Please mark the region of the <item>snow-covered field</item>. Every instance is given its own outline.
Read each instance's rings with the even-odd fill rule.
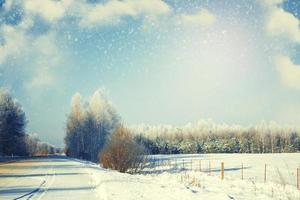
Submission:
[[[144,174],[134,175],[122,174],[107,170],[107,173],[98,173],[94,174],[95,181],[99,184],[98,190],[99,194],[105,194],[108,199],[206,199],[220,200],[226,199],[300,199],[300,191],[296,187],[296,170],[300,163],[300,154],[209,154],[205,155],[162,155],[152,156],[153,163],[150,168],[146,168]],[[224,162],[225,168],[225,180],[220,179],[220,162]],[[267,180],[264,184],[264,174],[265,164],[267,164]],[[241,178],[241,162],[244,167],[243,174],[243,181]],[[211,164],[211,172],[209,175],[209,160]],[[201,160],[201,173],[200,170],[200,164],[199,160]],[[183,159],[184,161],[184,170],[183,167]]]
[[[297,173],[297,168],[300,168],[300,153],[293,154],[219,154],[185,155],[162,155],[152,156],[154,163],[152,168],[147,170],[154,172],[154,176],[165,177],[169,180],[176,178],[185,185],[203,196],[211,197],[213,199],[226,199],[230,198],[239,199],[300,199],[300,190],[296,189]],[[224,173],[225,179],[221,181],[221,163],[224,162]]]
[[[198,155],[200,154],[188,155],[160,155],[152,156],[152,160],[156,161],[156,164],[165,166],[169,166],[169,170],[180,170],[184,169],[190,171],[200,171],[209,173],[214,176],[220,176],[221,164],[223,161],[225,170],[224,171],[225,177],[232,178],[241,179],[250,180],[256,182],[264,182],[266,172],[266,181],[269,182],[282,183],[283,181],[287,184],[296,186],[296,174],[297,168],[300,168],[300,154],[295,153],[293,154],[283,153],[281,154],[206,154]]]
[[[295,187],[296,179],[295,172],[300,163],[300,154],[209,154],[205,155],[165,155],[151,156],[154,161],[145,169],[143,173],[136,175],[124,174],[109,170],[104,169],[97,165],[89,162],[65,158],[54,158],[29,160],[4,164],[0,164],[0,199],[14,199],[25,195],[22,199],[99,199],[103,200],[116,199],[126,200],[147,199],[176,199],[180,200],[191,199],[211,199],[215,200],[230,199],[300,199],[300,191]],[[220,163],[224,161],[225,169],[225,180],[220,180]],[[264,184],[264,167],[267,163],[267,182]],[[244,166],[244,179],[241,181],[241,162]],[[211,164],[211,176],[208,172],[209,160]],[[201,173],[199,164],[201,158]],[[184,170],[182,165],[184,159]]]

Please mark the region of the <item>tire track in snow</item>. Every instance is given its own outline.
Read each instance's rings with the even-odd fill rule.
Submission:
[[[39,186],[39,187],[33,190],[32,191],[22,195],[23,196],[20,196],[16,198],[13,199],[16,200],[23,198],[27,196],[30,196],[26,199],[28,199],[35,193],[39,191],[42,186],[46,183],[45,179]]]
[[[37,198],[38,200],[42,198],[46,193],[49,188],[53,183],[55,179],[55,175],[53,165],[52,166],[50,170],[49,170],[47,175],[46,176],[43,180],[41,184],[35,189],[14,199],[15,200],[21,199],[27,197],[26,199],[30,199],[36,195],[38,194],[38,192],[42,191],[42,193],[37,196]],[[44,185],[46,187],[43,189]],[[34,171],[38,170],[38,169],[34,170]],[[38,168],[40,169],[41,168],[43,167]]]
[[[4,187],[6,187],[13,184],[18,183],[22,183],[24,182],[26,178],[22,179],[21,180],[21,181],[17,179],[15,179],[12,181],[10,181],[0,187],[6,188]],[[26,172],[26,174],[34,174],[34,173],[42,168],[42,166],[38,166],[38,168],[30,170],[29,172]],[[28,177],[28,179],[38,179],[35,177]],[[14,161],[17,162],[19,161]],[[9,164],[11,163],[6,163]]]
[[[51,170],[48,171],[48,175],[47,175],[45,180],[45,184],[37,190],[35,190],[37,191],[33,193],[26,199],[31,199],[32,197],[36,197],[37,200],[43,199],[42,198],[47,192],[48,190],[53,184],[55,180],[55,174],[53,164],[51,167]],[[37,193],[40,191],[41,191],[41,193]],[[34,196],[35,195],[37,196]]]

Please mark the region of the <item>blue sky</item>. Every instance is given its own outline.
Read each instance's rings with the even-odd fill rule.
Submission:
[[[296,0],[198,0],[192,1],[168,0],[164,1],[156,0],[97,1],[71,0],[26,0],[0,0],[0,85],[10,90],[23,106],[29,122],[27,132],[37,133],[41,139],[57,145],[62,145],[63,141],[66,116],[69,111],[71,97],[78,91],[88,99],[97,88],[105,88],[123,121],[129,124],[137,124],[141,123],[182,125],[187,123],[210,118],[219,123],[238,124],[246,125],[259,123],[263,120],[296,125],[300,123],[300,30],[299,25],[300,1]]]

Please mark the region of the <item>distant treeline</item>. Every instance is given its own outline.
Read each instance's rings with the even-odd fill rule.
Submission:
[[[268,123],[262,123],[256,126],[246,127],[238,126],[218,125],[211,121],[201,121],[195,125],[189,124],[183,127],[163,126],[154,126],[140,125],[131,128],[135,134],[135,139],[146,147],[151,154],[169,154],[192,153],[272,153],[295,152],[300,152],[300,129],[296,127],[286,126],[280,126],[274,122]]]
[[[57,148],[54,146],[45,142],[40,141],[40,140],[36,134],[26,134],[25,136],[26,150],[27,148],[26,154],[29,156],[41,156],[48,155],[59,154],[63,153],[62,149],[61,148]]]
[[[47,143],[41,142],[35,134],[26,134],[25,130],[27,122],[25,114],[20,104],[14,99],[12,97],[7,90],[0,88],[0,156],[28,156],[43,155],[52,154],[59,150]]]

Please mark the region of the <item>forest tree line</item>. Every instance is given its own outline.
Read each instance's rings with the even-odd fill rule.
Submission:
[[[26,128],[27,122],[25,113],[21,105],[17,100],[13,98],[7,90],[0,88],[0,156],[29,156],[44,155],[53,154],[59,151],[55,147],[47,143],[40,141],[36,134],[26,134]]]
[[[144,145],[150,154],[170,154],[193,153],[275,153],[296,152],[300,152],[300,128],[291,126],[281,126],[273,122],[267,123],[263,122],[259,125],[246,127],[235,125],[231,126],[224,124],[219,125],[210,120],[206,121],[200,121],[195,124],[191,124],[181,127],[168,126],[164,125],[158,126],[141,125],[130,127],[135,134],[135,138],[139,143]]]
[[[129,131],[136,143],[146,148],[148,154],[170,154],[193,153],[271,153],[294,152],[300,152],[300,128],[296,127],[279,125],[274,122],[267,123],[263,122],[257,125],[247,127],[236,125],[217,124],[210,120],[204,121],[202,120],[195,124],[187,124],[186,126],[178,127],[165,125],[157,126],[152,126],[143,124],[128,127]],[[97,90],[88,100],[84,101],[81,95],[78,93],[74,95],[71,101],[71,110],[68,116],[67,121],[65,142],[66,146],[65,149],[68,156],[89,160],[95,162],[99,161],[99,154],[105,145],[107,141],[111,138],[111,134],[120,126],[120,118],[105,94],[104,90]]]
[[[217,124],[209,120],[180,127],[163,125],[159,126],[141,125],[129,127],[135,141],[139,144],[145,147],[150,154],[169,154],[192,153],[271,153],[294,152],[300,152],[300,127],[284,126],[279,125],[274,122],[264,123],[254,126],[245,127],[236,125]],[[103,91],[98,89],[88,101],[84,101],[79,93],[74,95],[71,102],[71,111],[67,119],[65,142],[65,151],[68,156],[89,160],[96,162],[99,160],[99,154],[111,136],[112,132],[121,126],[120,118],[116,111]],[[0,89],[0,156],[29,156],[53,154],[59,152],[55,147],[45,142],[41,142],[36,134],[26,134],[26,128],[27,122],[25,113],[19,102],[11,96],[7,90]]]

